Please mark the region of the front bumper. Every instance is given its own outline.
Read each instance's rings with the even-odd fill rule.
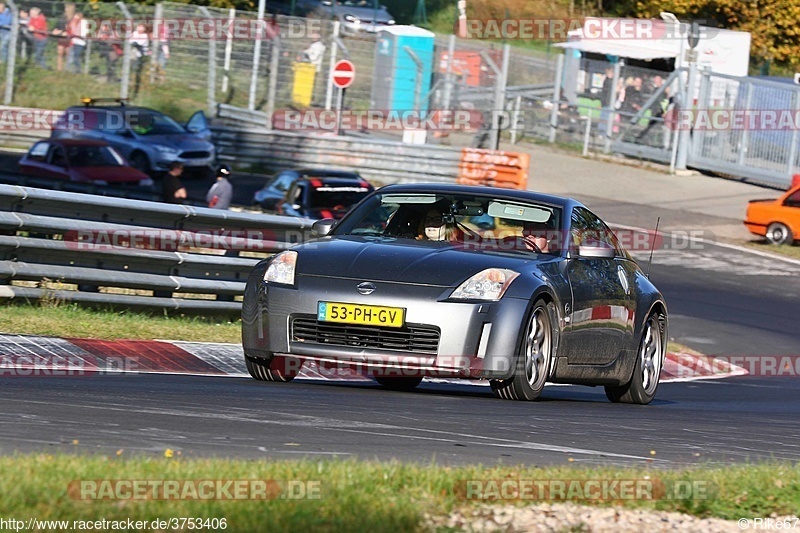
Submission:
[[[379,282],[372,282],[378,287],[372,295],[361,295],[355,288],[363,279],[336,279],[298,275],[296,288],[264,283],[261,279],[264,270],[256,269],[248,282],[245,297],[245,307],[251,310],[252,317],[243,317],[243,345],[247,354],[269,358],[274,355],[283,355],[360,368],[373,372],[385,372],[389,375],[420,375],[425,376],[502,379],[510,377],[529,304],[528,300],[505,297],[499,302],[467,303],[446,300],[453,288]],[[407,330],[413,325],[440,333],[438,343],[433,349],[393,349],[368,337],[342,334],[337,341],[309,342],[293,330],[294,320],[330,325],[316,322],[316,314],[319,301],[398,307],[406,309],[405,321]]]

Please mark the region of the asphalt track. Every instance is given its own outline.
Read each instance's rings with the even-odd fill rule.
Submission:
[[[667,468],[700,463],[727,463],[769,459],[800,460],[800,380],[796,377],[745,377],[661,384],[656,401],[647,407],[610,404],[599,387],[548,386],[540,403],[519,403],[494,399],[486,387],[425,382],[415,393],[390,392],[372,384],[296,380],[288,384],[264,384],[249,379],[140,374],[125,376],[1,378],[0,452],[45,450],[51,451],[111,453],[121,448],[133,453],[161,453],[167,448],[182,451],[183,456],[217,456],[250,458],[351,457],[459,464],[474,463],[577,464],[648,464]],[[703,250],[658,251],[652,274],[665,294],[671,313],[671,338],[714,355],[800,355],[796,323],[799,307],[798,264],[779,262],[709,244]]]
[[[523,403],[495,400],[486,387],[425,382],[415,393],[390,392],[371,384],[295,380],[289,384],[266,384],[243,378],[136,374],[125,376],[0,378],[1,423],[0,454],[35,450],[88,453],[112,453],[121,448],[133,453],[161,453],[167,448],[182,451],[183,456],[216,456],[249,458],[352,457],[460,464],[478,463],[572,464],[646,464],[668,467],[710,462],[725,463],[770,459],[800,460],[800,378],[746,376],[719,380],[661,384],[656,401],[647,407],[610,404],[599,387],[547,386],[541,402]],[[727,356],[800,355],[797,319],[800,314],[800,263],[776,260],[705,242],[695,250],[684,247],[658,250],[653,257],[652,278],[665,295],[670,311],[670,338],[707,354]],[[710,222],[678,212],[577,196],[608,221],[649,228],[658,213],[666,226],[701,227]],[[646,260],[646,253],[637,253],[637,259]]]

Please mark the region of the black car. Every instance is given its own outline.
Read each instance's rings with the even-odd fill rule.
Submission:
[[[260,205],[267,212],[305,218],[330,218],[339,219],[354,205],[373,191],[374,187],[356,172],[319,169],[296,169],[279,172],[265,186],[254,194],[254,203]]]

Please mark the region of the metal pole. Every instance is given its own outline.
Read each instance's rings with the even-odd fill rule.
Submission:
[[[421,88],[424,69],[424,64],[409,46],[404,46],[403,48],[406,53],[407,52],[416,66],[415,86],[414,93],[414,111],[419,113],[420,109],[420,104]]]
[[[453,83],[452,79],[453,75],[452,69],[455,49],[456,38],[454,34],[451,34],[448,39],[448,50],[447,63],[445,77],[445,85],[443,99],[443,104],[442,106],[444,110],[449,110],[452,94],[452,89]]]
[[[131,55],[131,34],[134,30],[133,26],[134,22],[130,13],[125,4],[122,1],[115,3],[122,12],[128,23],[124,42],[122,71],[120,93],[120,98],[124,99],[128,98],[129,85],[130,79]]]
[[[336,135],[341,136],[342,135],[341,126],[342,121],[342,117],[343,99],[344,89],[340,88],[338,89],[337,104],[337,113],[336,111],[337,122]]]
[[[592,122],[591,115],[579,117],[586,121],[586,125],[584,133],[584,141],[583,150],[582,154],[584,158],[588,156],[588,151],[591,135],[591,128]]]
[[[493,145],[495,150],[499,149],[501,134],[501,119],[505,114],[505,105],[506,89],[508,77],[508,73],[510,58],[510,44],[503,44],[503,58],[499,82],[496,88],[495,107],[499,112],[497,127],[494,131],[494,143]]]
[[[152,85],[155,81],[159,64],[158,59],[161,52],[162,40],[161,42],[162,28],[164,23],[163,16],[163,3],[158,3],[155,8],[153,31],[153,47],[150,65],[150,82]]]
[[[608,154],[611,150],[611,139],[613,132],[613,127],[616,117],[616,113],[615,104],[617,99],[618,93],[617,89],[621,75],[621,70],[622,66],[619,60],[614,65],[611,91],[608,104],[606,116],[605,133],[604,153]]]
[[[558,124],[558,120],[559,104],[561,96],[561,86],[564,67],[564,54],[558,56],[557,61],[556,76],[553,95],[553,105],[551,111],[550,123],[549,140],[550,144],[556,142],[556,136]]]
[[[792,134],[790,148],[790,152],[787,164],[787,174],[790,178],[794,175],[795,161],[797,152],[798,134],[798,128],[792,128]],[[796,105],[794,106],[796,113],[800,111],[800,93],[794,91],[793,96]]]
[[[209,116],[214,116],[216,109],[216,36],[208,40],[208,64],[207,87],[207,107]],[[204,17],[208,19],[213,26],[214,21],[208,9],[203,6],[199,6],[198,8]]]
[[[737,160],[737,164],[741,166],[745,164],[745,160],[748,148],[749,141],[748,128],[743,128],[739,144],[739,150]],[[753,83],[747,83],[745,107],[744,109],[749,111],[751,109],[753,94]]]
[[[268,128],[271,129],[273,128],[272,118],[274,113],[277,90],[278,74],[280,54],[280,51],[282,43],[279,36],[275,36],[271,48],[270,69],[270,73],[268,89],[267,114],[268,116]]]
[[[91,50],[92,46],[92,40],[87,37],[86,42],[85,52],[84,53],[83,74],[88,75],[90,71]]]
[[[334,85],[333,84],[333,71],[336,61],[338,45],[338,40],[340,29],[340,21],[334,21],[333,26],[333,33],[331,41],[331,49],[326,90],[325,108],[327,112],[331,109],[332,103]]]
[[[264,15],[265,13],[265,0],[259,0],[258,9],[258,18],[260,29],[259,33],[254,44],[253,60],[250,85],[249,92],[248,109],[252,111],[255,110],[257,84],[259,69],[261,50],[261,31],[263,31],[262,25],[265,25]]]
[[[676,163],[677,170],[686,170],[690,145],[691,135],[690,128],[682,126],[680,119],[678,122],[680,129],[678,139],[678,149]],[[689,70],[685,93],[686,94],[681,107],[681,113],[683,110],[690,111],[693,109],[694,91],[694,84],[697,69],[695,61],[690,61]]]
[[[19,10],[13,0],[6,0],[6,4],[12,13],[12,23],[10,32],[6,70],[6,82],[4,98],[4,105],[10,105],[12,101],[13,95],[16,55],[16,51],[19,28]]]
[[[518,95],[515,99],[514,107],[512,117],[511,142],[512,145],[515,145],[517,141],[517,137],[519,117],[521,104],[521,95]]]
[[[228,93],[229,75],[231,63],[232,47],[232,41],[233,25],[235,18],[236,10],[232,8],[229,11],[228,22],[229,22],[228,26],[229,30],[227,33],[225,50],[223,72],[223,77],[221,91],[224,93]]]

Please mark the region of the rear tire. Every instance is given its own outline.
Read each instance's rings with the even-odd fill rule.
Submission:
[[[140,152],[134,152],[130,157],[129,161],[132,167],[150,176],[150,168],[149,161],[147,157],[144,153]]]
[[[654,399],[658,385],[661,370],[663,366],[666,348],[663,337],[662,325],[658,313],[650,314],[644,326],[642,336],[636,358],[636,364],[631,379],[627,384],[620,386],[605,386],[606,397],[613,403],[629,403],[643,405],[647,405]]]
[[[767,227],[766,236],[767,240],[772,244],[777,245],[792,244],[794,239],[791,230],[785,224],[779,223],[772,223]]]
[[[275,356],[268,362],[262,359],[249,356],[245,356],[245,361],[248,372],[253,378],[260,381],[279,382],[288,382],[294,379],[298,375],[303,363],[298,359],[280,356]]]
[[[514,375],[510,378],[505,380],[494,380],[490,382],[492,391],[495,396],[502,399],[528,401],[538,399],[549,377],[554,353],[557,323],[553,304],[548,304],[541,299],[535,303],[527,324],[519,353],[516,360],[516,367]]]
[[[421,377],[375,377],[377,383],[388,389],[399,391],[409,391],[415,389],[421,382],[423,378]]]

